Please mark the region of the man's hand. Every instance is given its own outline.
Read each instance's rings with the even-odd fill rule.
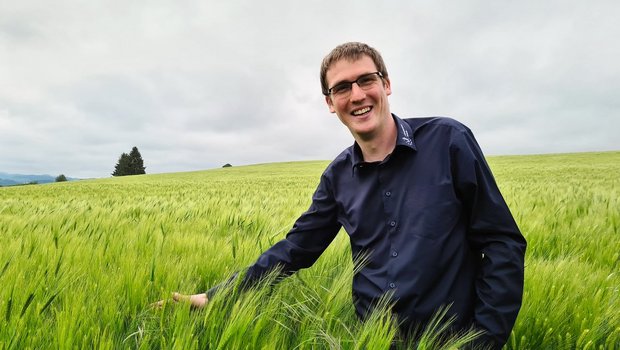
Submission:
[[[206,293],[197,294],[191,295],[186,295],[175,292],[172,295],[172,302],[185,302],[190,304],[192,308],[199,309],[203,308],[207,304],[208,300]],[[165,299],[156,302],[151,305],[155,308],[161,309],[166,303],[170,301],[169,299]]]

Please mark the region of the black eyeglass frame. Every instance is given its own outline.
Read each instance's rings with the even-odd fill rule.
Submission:
[[[375,72],[367,73],[360,76],[354,81],[343,81],[338,83],[327,90],[327,92],[326,96],[332,95],[333,89],[340,86],[346,86],[349,92],[352,88],[353,83],[355,83],[362,88],[362,85],[360,85],[359,81],[372,75],[377,75],[381,79],[385,78],[384,77],[384,76],[381,72],[377,71]]]

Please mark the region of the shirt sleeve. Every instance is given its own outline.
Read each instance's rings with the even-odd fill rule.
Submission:
[[[475,285],[477,297],[474,318],[475,326],[486,332],[482,340],[487,343],[494,344],[499,347],[507,341],[521,306],[524,280],[524,256],[526,248],[526,242],[501,194],[482,152],[470,130],[465,127],[453,139],[451,152],[453,159],[453,172],[456,176],[456,185],[458,193],[463,202],[465,213],[469,217],[468,238],[471,248],[480,253],[481,258],[480,267]]]
[[[328,178],[323,174],[320,182],[312,197],[312,203],[309,209],[298,218],[286,237],[261,254],[254,264],[247,268],[244,274],[235,274],[230,280],[207,291],[207,296],[211,297],[225,284],[233,282],[240,275],[244,276],[240,284],[244,288],[250,287],[267,274],[275,269],[280,269],[282,277],[289,276],[300,269],[310,267],[334,239],[341,227],[338,221],[338,207],[331,192]]]

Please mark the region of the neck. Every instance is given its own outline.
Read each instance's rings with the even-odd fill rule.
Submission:
[[[385,130],[381,130],[375,135],[371,135],[368,137],[359,136],[355,138],[361,150],[363,155],[364,161],[369,162],[383,161],[394,149],[396,144],[397,132],[396,126],[394,122],[390,123],[387,123]]]

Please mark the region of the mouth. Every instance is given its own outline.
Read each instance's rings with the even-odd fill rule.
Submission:
[[[351,114],[354,116],[360,116],[364,115],[368,113],[372,110],[372,107],[370,106],[368,106],[366,107],[352,111]]]

